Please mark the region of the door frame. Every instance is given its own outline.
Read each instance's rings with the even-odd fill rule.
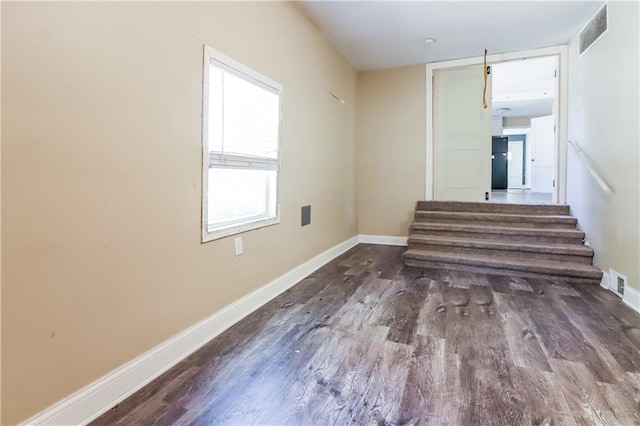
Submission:
[[[567,134],[568,96],[568,45],[562,45],[553,47],[487,55],[487,65],[492,65],[502,62],[548,56],[557,56],[558,76],[556,83],[555,114],[554,114],[556,130],[555,135],[555,184],[552,202],[566,204]],[[433,200],[435,192],[435,126],[434,96],[435,76],[437,70],[441,70],[471,66],[483,64],[483,56],[431,63],[425,65],[426,75],[426,188],[425,200]]]

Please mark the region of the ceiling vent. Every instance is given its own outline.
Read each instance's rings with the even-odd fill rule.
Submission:
[[[607,5],[606,3],[596,14],[592,19],[579,33],[580,55],[581,55],[586,51],[606,32],[608,26]]]

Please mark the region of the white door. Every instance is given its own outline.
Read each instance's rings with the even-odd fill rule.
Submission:
[[[522,180],[523,176],[523,141],[508,141],[508,188],[522,188],[523,186]]]
[[[491,75],[488,76],[487,98],[488,108],[484,109],[482,105],[482,97],[484,82],[483,65],[458,69],[438,70],[435,77],[434,123],[435,127],[435,200],[485,201],[485,193],[491,192],[491,135],[492,125],[491,102]]]
[[[545,116],[531,119],[531,129],[530,133],[531,149],[531,192],[553,193],[554,166],[555,156],[554,157],[555,136],[554,127],[555,123],[554,116]]]

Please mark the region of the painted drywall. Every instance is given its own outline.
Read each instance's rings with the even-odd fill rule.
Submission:
[[[502,136],[503,128],[503,118],[499,116],[493,116],[492,119],[492,136]]]
[[[531,117],[502,117],[502,124],[504,128],[526,128],[530,127],[531,123]]]
[[[594,264],[608,272],[609,267],[627,276],[630,286],[640,290],[639,205],[640,160],[638,147],[640,143],[639,122],[639,61],[638,2],[608,2],[609,23],[607,32],[582,56],[578,55],[578,39],[573,39],[570,45],[569,66],[569,139],[579,145],[593,164],[594,168],[615,191],[609,196],[599,186],[570,148],[568,154],[567,179],[567,198],[572,210],[595,252]]]
[[[283,2],[137,3],[28,3],[2,4],[2,264],[2,415],[2,425],[22,421],[328,248],[357,234],[356,183],[356,72],[292,4]],[[281,197],[281,224],[242,234],[245,254],[235,258],[233,237],[201,244],[201,98],[203,43],[210,46],[284,85]],[[300,227],[300,207],[312,205],[311,225]],[[334,93],[346,103],[337,102],[328,92]]]
[[[2,184],[2,137],[0,136],[0,423],[2,418],[2,370],[1,365],[2,367],[2,224],[2,201],[1,192]],[[2,22],[2,6],[0,3],[0,22]],[[2,131],[2,121],[0,118],[0,135]],[[2,88],[0,83],[0,100],[2,95]],[[0,45],[1,47],[2,37],[0,30]],[[1,68],[0,66],[0,80],[1,78]],[[1,114],[1,104],[0,106],[0,116]]]
[[[425,66],[412,66],[382,71],[362,72],[358,73],[357,108],[358,150],[358,221],[360,234],[407,236],[417,201],[425,198],[426,118]]]

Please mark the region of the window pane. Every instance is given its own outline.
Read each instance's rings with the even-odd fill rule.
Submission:
[[[206,46],[204,50],[206,84],[203,99],[206,113],[203,117],[203,144],[206,148],[205,156],[204,191],[202,242],[277,223],[279,151],[280,133],[280,108],[282,85]]]
[[[208,219],[209,225],[214,225],[232,221],[239,221],[258,216],[268,217],[275,216],[276,188],[276,171],[215,168],[209,168],[208,205]]]
[[[223,79],[223,135],[224,139],[223,146],[224,153],[277,158],[278,144],[279,110],[279,95],[265,89],[226,71],[222,71]]]
[[[223,94],[223,72],[220,68],[209,66],[209,80],[208,107],[209,111],[208,124],[208,135],[209,151],[221,152],[223,148],[223,119],[223,104],[222,100]]]

